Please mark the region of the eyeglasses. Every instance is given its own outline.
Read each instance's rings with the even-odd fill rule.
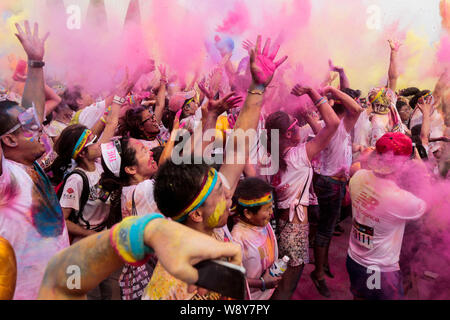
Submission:
[[[191,109],[191,103],[195,102],[194,101],[194,98],[189,99],[188,102],[187,100],[183,106],[183,108],[188,110]]]
[[[152,115],[141,123],[142,125],[146,123],[146,122],[151,120],[154,121],[156,120],[156,117],[153,113]]]
[[[295,119],[294,121],[287,130],[288,131],[289,131],[294,128],[297,124],[298,123],[298,119]]]
[[[90,142],[85,145],[83,149],[84,149],[92,145],[93,145],[98,142],[98,138],[95,134],[94,137]]]

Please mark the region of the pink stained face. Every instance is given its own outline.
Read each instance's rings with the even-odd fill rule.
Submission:
[[[158,165],[153,158],[153,154],[143,143],[138,140],[134,139],[130,139],[130,143],[132,147],[135,151],[135,156],[137,164],[136,169],[137,173],[147,178],[151,178],[155,174],[158,169]]]

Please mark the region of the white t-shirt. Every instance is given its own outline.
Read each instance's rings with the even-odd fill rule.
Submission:
[[[159,213],[153,194],[154,186],[154,180],[153,179],[149,180],[145,180],[137,185],[128,186],[122,188],[121,204],[122,218],[124,218],[132,215],[132,202],[133,192],[135,192],[134,198],[137,212],[138,216],[142,216],[153,213]]]
[[[320,152],[318,159],[318,173],[324,176],[343,176],[348,177],[350,168],[352,163],[352,148],[351,135],[346,129],[344,123],[344,119],[342,119],[338,128],[327,147]]]
[[[27,168],[20,164],[3,158],[2,167],[3,172],[0,178],[0,236],[8,240],[14,249],[17,263],[17,278],[14,299],[27,300],[33,300],[37,298],[42,279],[49,260],[56,254],[69,246],[69,239],[63,214],[56,195],[50,182],[41,169],[35,166],[35,170]]]
[[[426,203],[409,192],[400,188],[394,181],[377,177],[372,171],[360,170],[350,179],[350,194],[352,199],[353,227],[350,237],[348,255],[356,262],[364,267],[375,266],[379,267],[382,272],[391,272],[399,270],[399,259],[406,220],[418,219],[425,213]]]
[[[68,125],[65,123],[56,120],[52,120],[48,126],[47,125],[46,131],[49,136],[53,138],[55,137],[59,137],[62,132]]]
[[[153,141],[145,140],[140,139],[139,141],[149,150],[153,150],[151,149],[161,146],[161,144],[159,140],[157,139],[151,140]]]
[[[90,229],[94,229],[104,223],[109,216],[110,208],[110,201],[109,199],[105,202],[100,199],[101,194],[101,190],[99,187],[99,181],[103,172],[103,168],[99,163],[95,163],[95,170],[91,172],[86,171],[78,167],[76,169],[84,172],[89,180],[90,191],[88,200],[84,208],[82,215],[84,220],[90,223]],[[62,208],[69,208],[79,211],[79,204],[83,189],[83,182],[82,177],[78,174],[73,174],[68,178],[63,190],[60,202]],[[87,224],[81,220],[80,220],[78,224],[87,230]],[[78,239],[74,239],[75,242]]]
[[[81,110],[80,113],[75,115],[75,117],[78,117],[78,121],[74,122],[80,124],[87,126],[86,127],[91,129],[100,119],[104,114],[106,110],[106,101],[104,100],[100,102],[97,102]],[[74,119],[71,120],[74,121]]]
[[[301,144],[290,149],[285,156],[285,160],[287,164],[287,169],[283,172],[279,171],[279,173],[274,176],[268,178],[268,180],[275,189],[277,195],[278,205],[279,209],[288,209],[297,198],[300,192],[305,189],[302,197],[300,200],[300,204],[304,206],[309,206],[309,189],[312,179],[313,172],[311,162],[310,162],[306,152],[305,144]]]
[[[354,127],[354,142],[355,144],[363,146],[365,148],[369,147],[371,142],[370,140],[371,128],[372,125],[367,112],[367,110],[365,110],[365,111],[361,113]]]
[[[443,117],[436,108],[434,108],[430,118],[430,133],[429,138],[438,138],[444,136],[445,127],[445,123]],[[423,121],[423,115],[419,108],[415,108],[411,115],[411,119],[409,125],[410,130],[417,125],[421,125]],[[439,142],[430,142],[430,146],[432,150],[436,150],[436,147],[439,147]]]

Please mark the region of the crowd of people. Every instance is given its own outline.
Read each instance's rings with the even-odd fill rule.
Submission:
[[[233,53],[224,46],[216,46],[224,60],[205,78],[197,76],[188,84],[169,74],[162,64],[156,72],[155,62],[149,59],[135,70],[126,70],[122,81],[108,93],[91,92],[89,88],[44,77],[46,35],[41,37],[37,23],[32,27],[27,20],[22,26],[17,24],[17,36],[29,60],[18,62],[14,78],[2,83],[0,113],[0,299],[111,299],[117,296],[124,300],[221,300],[230,298],[216,292],[194,286],[199,277],[194,265],[202,260],[221,259],[243,266],[246,270],[247,300],[291,300],[311,256],[315,267],[309,277],[322,296],[334,297],[325,279],[334,277],[330,245],[343,219],[352,219],[346,267],[350,282],[348,286],[355,299],[404,299],[405,293],[399,264],[406,224],[421,217],[432,209],[426,200],[399,182],[398,175],[405,166],[432,181],[448,180],[450,168],[447,93],[449,76],[444,72],[432,91],[415,88],[397,89],[399,42],[389,41],[391,52],[387,86],[374,87],[365,98],[355,84],[353,89],[344,69],[330,64],[330,73],[339,74],[339,87],[333,87],[328,79],[320,88],[297,83],[291,90],[291,95],[299,98],[295,106],[274,105],[278,87],[288,85],[274,76],[288,57],[277,60],[279,47],[258,35],[256,42],[246,41],[242,46],[250,53],[236,68],[230,60]],[[268,270],[283,256],[289,257],[288,267],[281,276],[273,276]],[[69,266],[77,266],[82,271],[79,286],[67,286]],[[368,268],[380,269],[380,287],[367,286]],[[255,133],[250,139],[243,138],[249,132]]]

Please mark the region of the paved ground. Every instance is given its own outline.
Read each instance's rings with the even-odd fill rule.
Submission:
[[[327,284],[332,294],[330,299],[337,300],[349,300],[353,299],[352,295],[349,289],[349,280],[345,265],[348,246],[348,237],[351,227],[351,219],[346,219],[341,225],[345,231],[345,233],[337,237],[333,237],[330,249],[330,267],[335,277],[334,279],[326,278]],[[292,298],[294,300],[324,300],[328,299],[319,294],[310,277],[310,273],[314,270],[314,265],[310,263],[311,264],[306,265],[301,278]],[[312,263],[314,260],[313,249],[310,249],[310,259]]]

